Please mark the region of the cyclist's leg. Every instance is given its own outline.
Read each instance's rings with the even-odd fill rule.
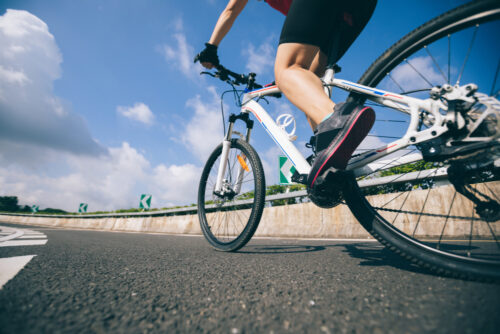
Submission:
[[[309,69],[314,73],[320,78],[322,78],[325,72],[327,63],[327,57],[323,52],[319,51],[316,55]],[[313,130],[317,127],[317,124],[313,122],[310,118],[306,116],[309,124]]]
[[[332,112],[335,105],[324,93],[321,80],[310,68],[319,52],[319,47],[312,45],[297,43],[282,43],[278,48],[275,66],[275,76],[277,85],[291,102],[306,114],[313,128]]]
[[[316,55],[309,69],[319,77],[321,78],[324,74],[326,69],[327,61],[327,57],[323,52],[319,51]]]
[[[326,97],[323,91],[321,82],[312,69],[320,49],[323,50],[328,42],[332,24],[331,19],[338,1],[324,0],[293,0],[283,26],[275,66],[275,76],[277,83],[289,100],[305,113],[308,118],[313,129],[329,114],[333,112],[334,103]]]

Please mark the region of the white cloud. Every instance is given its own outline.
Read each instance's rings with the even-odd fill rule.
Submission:
[[[194,116],[188,122],[182,134],[181,139],[185,146],[197,157],[203,162],[207,159],[209,154],[222,142],[223,134],[220,106],[220,98],[214,87],[210,86],[208,90],[211,95],[210,101],[203,101],[199,95],[187,101],[186,106],[194,110]],[[225,109],[227,110],[227,105]]]
[[[44,35],[48,30],[47,25],[41,20],[25,11],[15,10],[8,9],[6,14],[4,16],[0,21],[0,29],[6,37],[17,38],[24,37],[33,33],[34,32],[38,32]]]
[[[246,65],[247,70],[258,74],[262,74],[272,70],[274,65],[276,53],[274,46],[275,37],[271,36],[265,40],[262,44],[257,47],[250,43],[248,46],[248,49],[243,49],[243,55],[248,57],[248,61]]]
[[[61,67],[62,57],[54,37],[50,32],[46,24],[38,18],[26,11],[14,10],[9,9],[4,15],[0,16],[0,92],[0,142],[23,143],[63,151],[89,155],[105,154],[106,150],[91,137],[84,119],[79,115],[71,111],[66,104],[53,94],[53,82],[61,76]],[[5,146],[0,146],[0,154],[6,150]]]
[[[71,211],[76,211],[80,202],[88,203],[90,211],[103,210],[115,210],[121,208],[138,207],[140,193],[149,193],[153,195],[152,207],[163,207],[169,205],[195,203],[199,176],[202,170],[190,164],[177,166],[173,165],[168,166],[163,164],[153,167],[145,157],[127,143],[123,143],[120,147],[109,148],[109,156],[94,157],[90,156],[79,156],[58,152],[53,157],[69,171],[60,175],[48,175],[48,173],[35,173],[15,165],[0,167],[0,196],[7,195],[18,195],[22,204],[36,204],[43,208],[48,207],[59,208]]]
[[[195,55],[194,48],[188,44],[186,36],[183,30],[183,22],[181,18],[177,18],[172,22],[176,32],[171,36],[176,42],[172,45],[165,44],[161,46],[160,51],[164,56],[166,61],[174,67],[178,69],[187,77],[194,80],[199,79],[199,74],[202,70],[200,63],[193,63]]]
[[[418,72],[433,84],[442,84],[444,79],[435,68],[431,57],[425,56],[411,58],[408,61],[411,65],[404,63],[395,68],[391,73],[392,78],[401,86],[406,90],[429,88],[429,84],[420,76]],[[389,83],[395,88],[396,88],[393,82]]]
[[[0,19],[0,196],[11,195],[18,196],[21,204],[38,204],[41,208],[50,207],[76,211],[80,202],[88,203],[90,211],[137,207],[141,193],[153,194],[153,206],[162,207],[168,204],[185,204],[195,202],[200,171],[193,165],[152,165],[141,152],[125,143],[118,147],[104,147],[91,137],[84,119],[74,112],[53,93],[53,81],[61,77],[62,56],[56,43],[46,24],[35,16],[26,11],[8,10]],[[135,106],[118,108],[125,116],[149,124],[154,116],[145,104],[136,102]]]
[[[132,107],[118,106],[116,111],[121,115],[130,119],[143,123],[147,125],[151,125],[154,119],[154,115],[150,109],[146,104],[140,102],[136,102]]]
[[[177,204],[189,204],[196,203],[198,183],[202,170],[201,168],[191,164],[182,165],[182,166],[175,165],[167,166],[162,164],[154,168],[150,190],[153,193],[158,195],[161,202],[165,205],[171,206]]]
[[[29,80],[25,74],[21,71],[14,71],[16,70],[7,69],[0,65],[0,81],[16,85],[21,86],[25,85]]]

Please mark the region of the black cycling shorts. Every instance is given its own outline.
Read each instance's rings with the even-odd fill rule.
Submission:
[[[293,0],[283,26],[280,38],[280,44],[287,43],[298,43],[318,46],[323,53],[329,56],[329,63],[335,63],[341,58],[361,32],[371,17],[378,0]],[[329,55],[330,50],[333,54]]]

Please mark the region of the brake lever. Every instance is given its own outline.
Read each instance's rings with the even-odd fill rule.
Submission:
[[[205,71],[201,71],[203,72],[200,72],[200,75],[205,74],[213,77],[217,77],[216,76],[214,73]]]

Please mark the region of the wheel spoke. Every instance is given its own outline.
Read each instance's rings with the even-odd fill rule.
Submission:
[[[477,33],[478,27],[479,29],[479,25],[478,23],[475,27],[473,35],[463,64],[457,80],[456,85],[459,85],[462,75],[466,65],[468,59]]]
[[[370,175],[382,170],[389,166],[390,166],[396,161],[403,157],[408,155],[416,151],[416,149],[413,149],[406,153],[401,156],[399,156],[390,161],[386,163],[382,166],[371,173],[370,174]]]
[[[426,198],[425,199],[421,210],[419,214],[418,219],[413,232],[412,236],[414,237],[417,229],[419,225],[422,215],[426,205],[428,199],[431,191],[434,188],[429,188],[426,194]]]
[[[403,201],[396,215],[393,220],[392,224],[394,225],[395,222],[397,218],[401,212],[401,210],[405,204],[411,193],[411,191],[409,191],[408,190],[407,195]]]
[[[431,58],[434,64],[441,74],[445,82],[446,81],[447,81],[446,77],[441,68],[434,57],[431,53],[428,47],[429,46],[424,46],[424,48],[428,54]]]
[[[405,91],[401,85],[392,77],[390,73],[387,73],[387,75],[398,87],[401,91],[402,92],[404,92]]]
[[[451,64],[451,35],[449,34],[447,35],[448,39],[448,73],[447,83],[450,84],[450,80]]]
[[[500,68],[500,57],[499,59],[495,73],[492,85],[489,96],[493,96],[495,92],[497,77],[498,79],[498,75]]]
[[[474,216],[474,207],[472,204],[471,209],[471,225],[469,237],[469,249],[466,256],[471,257],[472,243],[472,235],[473,231],[474,219],[472,219]]]
[[[437,249],[440,249],[440,246],[448,220],[449,220],[451,211],[456,197],[457,191],[455,191],[450,205],[443,228],[441,232],[437,247]]]
[[[460,140],[468,133],[455,134],[451,128],[449,132],[432,141],[410,145],[407,151],[393,153],[370,163],[371,170],[357,181],[359,186],[370,186],[345,195],[346,201],[362,224],[390,245],[437,270],[442,269],[465,276],[476,277],[500,278],[500,237],[496,206],[500,197],[500,182],[497,169],[492,163],[498,153],[498,147],[492,145],[468,151],[460,146]],[[480,117],[488,117],[494,121],[485,125],[485,132],[498,123],[495,103],[491,99],[482,101],[481,94],[496,98],[500,73],[500,59],[492,47],[498,42],[500,21],[498,15],[499,3],[492,1],[472,2],[432,20],[404,37],[379,57],[360,78],[359,84],[390,93],[391,89],[399,94],[440,105],[439,101],[449,106],[446,101],[454,103],[466,119],[466,128],[469,132],[477,130],[467,125]],[[359,153],[367,151],[367,148],[402,138],[399,132],[408,133],[402,120],[410,120],[406,108],[395,104],[392,108],[368,99],[366,105],[377,107],[376,127],[363,147],[358,149]],[[429,96],[433,86],[447,84],[453,85],[452,91],[465,94],[459,85],[473,84],[479,88],[468,95],[482,102],[480,106],[460,105],[459,96],[447,95],[442,91],[435,96]],[[422,151],[422,160],[410,163],[402,163],[408,155],[415,153],[415,148]],[[431,125],[425,123],[419,126],[418,131],[431,129]],[[372,179],[382,178],[390,183],[380,185]],[[437,110],[444,118],[447,107]],[[424,107],[421,113],[432,112]],[[492,114],[481,115],[484,111]]]
[[[499,198],[498,197],[495,193],[495,191],[494,193],[485,181],[484,185],[489,191],[494,198],[496,199],[497,203],[500,202]]]
[[[403,195],[404,195],[405,192],[400,192],[397,196],[393,198],[389,201],[383,205],[382,206],[381,208],[383,208],[395,200]],[[404,173],[399,176],[391,181],[391,183],[395,183],[393,182],[395,181],[406,175],[410,173],[411,172],[406,172],[408,173]],[[437,170],[435,170],[432,174],[431,173],[427,179],[431,179],[431,177],[434,173],[434,176],[437,172]],[[419,175],[421,171],[420,170],[418,175]],[[409,194],[409,191],[408,192]]]
[[[406,59],[404,60],[420,77],[431,87],[433,87],[433,84],[419,71]]]
[[[213,246],[222,250],[235,250],[247,243],[251,235],[246,234],[244,238],[240,238],[247,226],[259,224],[252,213],[256,210],[262,212],[264,205],[263,200],[256,204],[256,200],[264,196],[262,184],[264,177],[263,172],[256,163],[255,153],[249,152],[244,146],[249,144],[236,141],[230,149],[226,163],[226,171],[224,177],[224,193],[219,196],[213,195],[213,188],[216,184],[221,155],[221,151],[213,152],[218,156],[209,158],[210,168],[204,172],[200,185],[205,193],[203,204],[199,204],[200,212],[200,221],[203,233]],[[240,163],[240,155],[248,164],[248,171],[244,170]],[[247,201],[250,205],[237,204],[241,199]],[[234,192],[237,186],[240,188],[238,195]],[[249,207],[250,213],[246,212]],[[213,206],[208,204],[213,202]],[[242,181],[237,184],[238,180]],[[257,169],[252,168],[257,166]]]
[[[499,248],[500,250],[500,244],[497,237],[492,228],[490,224],[490,222],[486,221],[488,222],[486,222],[492,235],[493,236],[496,243],[498,249]]]

